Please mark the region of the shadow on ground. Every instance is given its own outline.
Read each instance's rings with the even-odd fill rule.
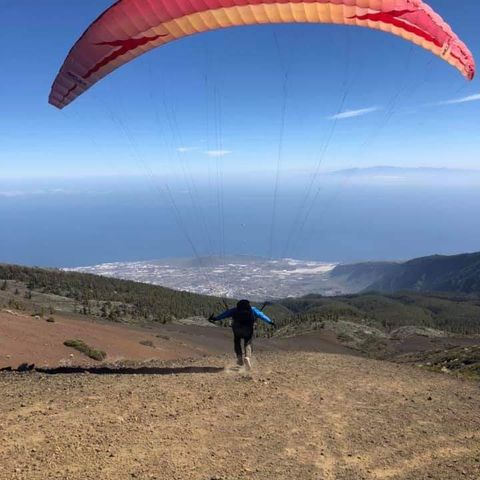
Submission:
[[[101,375],[161,375],[207,373],[220,373],[225,369],[220,367],[198,366],[172,367],[131,367],[109,366],[84,366],[64,366],[52,368],[42,368],[31,365],[21,365],[16,369],[9,367],[0,370],[0,371],[17,372],[36,372],[50,375],[65,374],[72,374],[87,373]]]

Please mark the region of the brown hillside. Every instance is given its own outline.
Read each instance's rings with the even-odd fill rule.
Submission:
[[[22,363],[32,363],[40,367],[53,367],[61,365],[84,365],[97,363],[79,352],[63,345],[66,340],[80,339],[92,347],[104,351],[108,354],[105,362],[157,360],[177,360],[232,352],[232,341],[230,329],[192,324],[154,324],[144,328],[109,322],[104,322],[79,315],[55,314],[53,322],[47,322],[46,318],[34,317],[22,311],[2,310],[0,314],[0,368],[11,366],[15,368]],[[257,339],[255,345],[260,351],[269,350],[298,350],[317,351],[329,353],[353,353],[347,348],[342,346],[333,332],[324,331],[283,339]],[[146,342],[154,347],[145,345]]]

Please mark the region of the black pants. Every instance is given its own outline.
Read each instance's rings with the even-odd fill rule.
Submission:
[[[241,329],[237,329],[233,328],[234,338],[234,349],[237,357],[243,357],[243,355],[250,358],[252,353],[253,329],[247,329],[249,330]],[[243,341],[243,350],[242,347],[242,339]]]

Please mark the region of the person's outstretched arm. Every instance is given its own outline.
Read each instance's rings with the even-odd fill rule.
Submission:
[[[215,321],[220,321],[227,318],[231,318],[235,310],[234,308],[230,309],[229,309],[220,314],[220,315],[212,317],[212,320]]]
[[[260,310],[255,307],[252,307],[252,310],[256,318],[260,319],[266,323],[271,325],[275,325],[274,321],[270,319],[267,315]]]

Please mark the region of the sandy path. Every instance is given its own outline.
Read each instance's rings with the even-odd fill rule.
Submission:
[[[197,366],[228,366],[226,370],[216,373],[165,375],[80,375],[0,374],[0,479],[82,479],[243,480],[302,479],[345,480],[378,479],[413,480],[428,479],[480,479],[480,414],[479,385],[411,367],[347,356],[315,353],[261,353],[252,375],[236,372],[222,356],[194,361]]]

